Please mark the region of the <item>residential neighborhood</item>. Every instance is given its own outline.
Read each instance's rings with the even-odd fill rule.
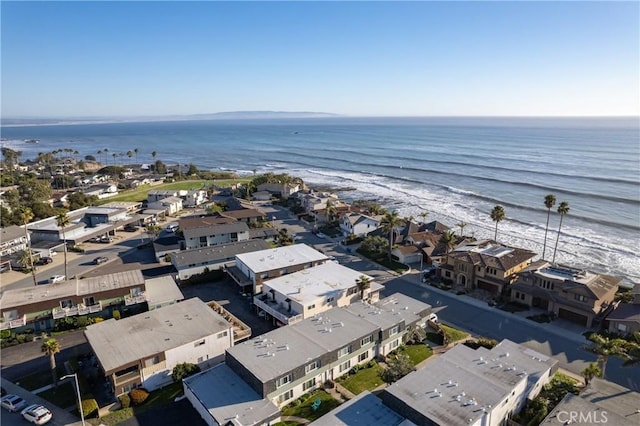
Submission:
[[[494,239],[481,239],[440,222],[401,217],[374,204],[341,200],[337,193],[310,189],[300,179],[270,175],[210,186],[206,180],[176,180],[184,189],[163,189],[175,175],[151,174],[133,166],[118,178],[77,178],[78,185],[44,201],[56,214],[41,218],[15,204],[11,195],[17,188],[3,189],[2,207],[24,223],[7,224],[1,231],[2,292],[0,299],[3,383],[30,400],[46,394],[52,386],[50,369],[58,376],[81,375],[79,397],[85,419],[96,425],[113,418],[134,403],[143,407],[149,395],[170,392],[201,424],[272,425],[287,421],[322,425],[359,424],[368,419],[376,424],[500,425],[528,423],[533,405],[546,398],[558,381],[572,380],[579,397],[570,393],[540,416],[545,421],[564,404],[598,404],[585,396],[586,388],[608,390],[618,385],[599,378],[607,365],[607,358],[585,354],[578,367],[555,352],[510,339],[493,326],[482,331],[458,322],[454,298],[495,318],[513,319],[513,325],[576,341],[596,353],[606,344],[617,344],[622,359],[637,359],[639,352],[635,339],[640,328],[638,286],[630,290],[620,287],[621,278],[549,261],[526,247],[513,247]],[[5,358],[46,343],[54,346],[48,352],[52,368],[42,367],[37,379],[21,369],[19,360],[7,366]],[[54,411],[79,414],[75,401],[60,403],[54,393],[44,404]],[[58,342],[67,334],[82,342],[67,349],[83,347],[82,352],[63,353]],[[88,205],[69,207],[74,194],[82,194]],[[36,380],[41,386],[22,389],[19,384]],[[626,391],[634,393],[640,383],[632,382]],[[180,404],[168,399],[162,408]],[[623,367],[608,366],[609,375]],[[28,362],[46,361],[41,354]]]

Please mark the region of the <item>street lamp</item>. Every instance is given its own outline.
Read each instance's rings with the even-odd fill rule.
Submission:
[[[78,408],[81,416],[82,424],[84,426],[85,426],[85,421],[83,413],[82,403],[81,398],[78,381],[77,374],[78,373],[74,373],[72,374],[66,375],[60,378],[59,380],[61,381],[68,378],[73,377],[74,377],[77,394],[78,402]]]

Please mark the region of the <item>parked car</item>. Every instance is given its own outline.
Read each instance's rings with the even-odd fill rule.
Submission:
[[[14,394],[10,394],[3,397],[0,401],[1,406],[6,409],[10,412],[14,412],[18,411],[27,405],[27,403],[24,399],[19,396]]]
[[[22,410],[21,414],[24,419],[36,425],[43,425],[50,421],[53,417],[51,411],[47,408],[42,405],[34,404],[29,406]]]
[[[178,225],[176,224],[170,224],[164,229],[169,232],[174,232],[178,229]]]
[[[138,230],[139,228],[140,227],[131,224],[127,224],[123,229],[124,231],[129,232],[134,232]]]
[[[42,257],[34,264],[39,265],[45,265],[49,264],[53,262],[53,259],[50,257]]]
[[[94,260],[93,258],[93,262],[95,265],[99,265],[108,261],[109,260],[108,257],[102,256],[98,257],[97,256]]]
[[[49,282],[53,284],[56,283],[65,281],[66,277],[63,275],[54,275],[49,278]]]
[[[316,235],[317,237],[322,239],[326,238],[326,235],[321,232],[318,232]]]
[[[428,321],[431,321],[436,323],[438,322],[438,318],[436,314],[434,313],[432,313],[427,317]]]
[[[113,238],[109,236],[103,236],[99,238],[99,242],[102,243],[109,243],[113,242]]]

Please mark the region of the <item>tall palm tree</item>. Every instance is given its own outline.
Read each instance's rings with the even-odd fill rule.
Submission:
[[[551,210],[554,206],[556,202],[556,198],[554,194],[549,194],[545,196],[544,201],[545,206],[548,210],[548,213],[546,223],[544,241],[542,258],[544,261],[546,249],[547,236],[549,224],[550,214]]]
[[[57,382],[56,365],[55,354],[60,353],[60,347],[59,342],[55,339],[51,338],[46,340],[41,347],[41,351],[47,356],[49,356],[53,384],[57,389]]]
[[[64,270],[66,279],[68,279],[67,264],[67,246],[65,229],[70,223],[70,219],[66,212],[61,212],[56,216],[56,220],[57,226],[61,228],[63,237],[64,249]]]
[[[325,211],[326,219],[327,223],[331,223],[333,217],[337,214],[337,210],[335,204],[330,200],[328,200],[326,204]]]
[[[17,209],[18,216],[23,224],[24,228],[25,239],[28,245],[29,257],[29,266],[31,270],[34,286],[37,286],[37,282],[36,278],[35,269],[33,263],[33,257],[31,254],[31,246],[30,239],[28,235],[27,224],[32,220],[34,216],[32,210],[28,207],[24,206],[20,206],[18,210]]]
[[[136,148],[132,151],[134,151],[136,159],[136,165],[138,162],[138,156],[139,150],[140,149]]]
[[[362,275],[357,279],[356,278],[356,283],[357,287],[360,292],[360,296],[361,300],[364,300],[364,292],[371,287],[371,280],[368,276]]]
[[[131,159],[133,157],[133,153],[130,149],[126,154],[129,159]]]
[[[390,263],[391,261],[391,253],[393,245],[395,231],[402,221],[402,220],[399,216],[397,210],[392,212],[386,212],[381,222],[381,228],[384,233],[389,233],[389,244],[388,257]]]
[[[590,363],[589,366],[584,369],[581,373],[585,380],[585,385],[588,385],[591,380],[595,377],[602,377],[602,372],[598,365],[594,363]]]
[[[598,355],[598,362],[602,377],[605,377],[605,371],[608,359],[611,356],[619,357],[627,360],[629,359],[628,350],[629,343],[623,339],[619,338],[609,338],[596,333],[593,333],[587,337],[593,343],[590,345],[585,347],[586,350],[595,354]]]
[[[116,153],[112,153],[112,156],[114,160],[114,167],[117,163],[117,159],[116,161],[118,154]]]
[[[154,163],[157,155],[157,152],[156,151],[152,151],[151,156],[152,154],[152,156]]]
[[[105,165],[108,165],[108,154],[109,150],[106,148],[102,150],[105,155]]]
[[[460,229],[460,236],[464,236],[464,229],[468,224],[466,222],[462,221],[455,226],[458,226]]]
[[[419,215],[419,216],[422,220],[422,223],[424,223],[426,218],[427,218],[429,214],[430,213],[426,211],[422,211]]]
[[[98,161],[101,159],[99,158],[102,154],[103,152],[102,150],[98,150],[96,154],[98,155]]]
[[[561,231],[562,224],[563,220],[563,217],[568,214],[570,209],[569,206],[568,202],[564,201],[563,200],[558,207],[557,211],[560,216],[560,220],[559,225],[557,237],[554,249],[554,254],[553,256],[552,263],[555,263],[558,242]]]
[[[448,263],[448,255],[455,245],[456,237],[454,232],[449,230],[442,234],[440,241],[445,247],[446,254],[446,258],[445,263]]]
[[[503,220],[504,220],[506,216],[504,208],[500,205],[496,205],[492,210],[490,214],[491,219],[496,223],[495,231],[494,240],[498,241],[497,240],[498,223]]]

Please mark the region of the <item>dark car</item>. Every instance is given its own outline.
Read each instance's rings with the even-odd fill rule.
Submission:
[[[130,224],[128,224],[124,226],[123,230],[127,232],[134,232],[138,230],[139,228],[140,227]]]
[[[99,256],[101,257],[96,257],[93,261],[94,264],[97,265],[104,263],[108,261],[108,258],[104,256]]]
[[[37,265],[45,265],[49,264],[53,262],[53,259],[50,257],[43,257],[41,258],[34,263]]]

